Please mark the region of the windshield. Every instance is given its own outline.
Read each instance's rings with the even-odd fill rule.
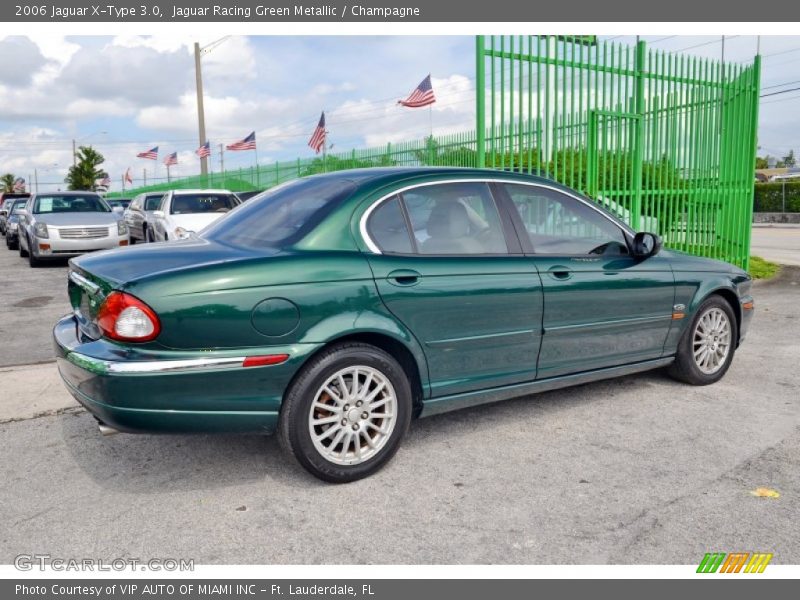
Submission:
[[[156,195],[152,196],[147,196],[145,202],[145,211],[151,211],[158,210],[160,206],[161,202],[163,198],[163,195]]]
[[[11,208],[11,214],[17,214],[21,213],[26,205],[26,201],[19,201],[15,203],[14,203]]]
[[[237,210],[206,229],[202,237],[208,239],[232,245],[255,248],[278,247],[296,242],[313,229],[356,188],[351,181],[310,178],[300,180],[274,188],[250,199]]]
[[[37,214],[64,213],[103,212],[104,213],[112,211],[108,206],[99,196],[87,194],[88,195],[47,195],[37,196],[34,205],[33,212]]]
[[[224,213],[229,211],[237,205],[235,198],[230,194],[200,193],[175,194],[172,199],[170,213],[175,215],[205,213]]]

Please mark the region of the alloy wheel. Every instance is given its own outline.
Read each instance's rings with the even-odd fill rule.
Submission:
[[[317,391],[309,412],[308,423],[311,438],[315,448],[326,460],[339,465],[354,465],[364,463],[377,455],[390,439],[397,420],[397,399],[395,390],[388,378],[377,369],[363,365],[346,367],[331,375]]]
[[[692,348],[694,361],[699,370],[707,375],[712,375],[721,369],[725,364],[731,349],[731,325],[728,315],[721,309],[717,307],[712,307],[702,314],[695,325]]]

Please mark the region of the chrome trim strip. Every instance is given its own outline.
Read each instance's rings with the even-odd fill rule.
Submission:
[[[519,338],[533,337],[537,332],[532,329],[521,330],[508,332],[492,333],[488,334],[428,341],[424,344],[429,347],[440,347],[475,342],[480,343],[484,341],[492,341],[501,338],[510,338],[521,337]]]
[[[616,327],[622,325],[656,322],[668,320],[672,320],[672,314],[652,316],[640,317],[635,317],[577,324],[563,325],[548,327],[544,328],[544,334],[553,333],[559,333],[565,331],[596,329],[600,329],[608,327]]]
[[[74,283],[87,290],[90,294],[95,295],[101,292],[101,288],[97,285],[87,279],[75,271],[70,271],[68,278],[74,282]]]
[[[152,374],[173,373],[243,368],[244,356],[217,358],[206,358],[175,360],[134,361],[110,361],[98,359],[75,352],[69,352],[66,357],[71,363],[96,373],[123,375]]]
[[[366,245],[374,254],[383,254],[369,235],[367,229],[367,221],[372,212],[382,203],[393,196],[418,187],[456,183],[508,183],[516,185],[525,185],[553,190],[575,199],[593,210],[616,226],[621,226],[623,230],[632,236],[636,233],[626,224],[610,217],[591,201],[587,201],[581,197],[557,187],[537,182],[519,181],[503,178],[473,178],[453,179],[416,183],[394,190],[375,201],[370,205],[362,216],[359,225],[359,230]]]

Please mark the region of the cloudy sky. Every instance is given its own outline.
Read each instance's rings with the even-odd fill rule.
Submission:
[[[431,72],[438,101],[433,110],[434,133],[449,133],[474,128],[474,40],[471,36],[291,37],[227,37],[203,57],[207,133],[213,144],[230,143],[256,129],[260,164],[312,155],[306,144],[323,108],[326,112],[333,151],[419,138],[429,134],[428,111],[397,108],[396,100],[407,95],[426,74]],[[116,190],[121,173],[131,166],[139,185],[144,166],[152,179],[155,163],[134,158],[137,153],[159,145],[161,157],[177,150],[179,163],[172,173],[177,176],[195,174],[200,167],[193,153],[198,144],[192,47],[194,39],[177,37],[0,37],[0,170],[28,178],[36,167],[42,190],[60,184],[71,161],[71,140],[96,147],[104,156]],[[759,153],[781,156],[791,148],[800,151],[800,90],[764,98],[760,112]],[[763,94],[800,87],[800,36],[761,37]],[[645,36],[654,48],[716,58],[721,56],[719,36]],[[758,40],[750,35],[726,38],[725,60],[750,62]],[[254,159],[251,152],[225,153],[226,167],[250,166]],[[633,43],[634,36],[614,36],[614,42]],[[202,46],[214,42],[214,38],[197,40]],[[165,176],[164,167],[159,164],[157,176]],[[215,152],[213,170],[219,168]]]

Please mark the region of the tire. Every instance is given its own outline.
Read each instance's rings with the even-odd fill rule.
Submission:
[[[18,238],[16,239],[12,242],[9,236],[7,234],[6,239],[6,243],[8,250],[12,251],[18,248],[19,244],[19,242]]]
[[[146,243],[150,243],[154,242],[153,236],[150,228],[145,226],[143,229],[144,231],[144,242]]]
[[[279,419],[278,435],[281,446],[308,471],[319,479],[333,483],[346,483],[367,477],[382,468],[396,453],[409,427],[412,413],[412,392],[406,373],[393,357],[380,349],[363,343],[344,343],[329,348],[310,360],[301,370],[285,395]],[[312,431],[318,435],[331,431],[331,435],[312,439]],[[353,390],[353,376],[362,388]],[[341,393],[340,374],[346,394]]]
[[[670,376],[679,381],[698,386],[713,384],[723,377],[731,365],[736,349],[738,338],[738,328],[736,318],[732,308],[725,299],[717,295],[712,295],[702,302],[696,312],[695,316],[679,342],[675,360],[668,370]]]
[[[32,268],[37,268],[42,265],[42,261],[35,256],[33,252],[29,249],[28,254],[27,252],[29,262],[29,266]]]
[[[28,251],[23,249],[21,242],[21,235],[18,241],[18,246],[19,256],[23,258],[28,257]]]

